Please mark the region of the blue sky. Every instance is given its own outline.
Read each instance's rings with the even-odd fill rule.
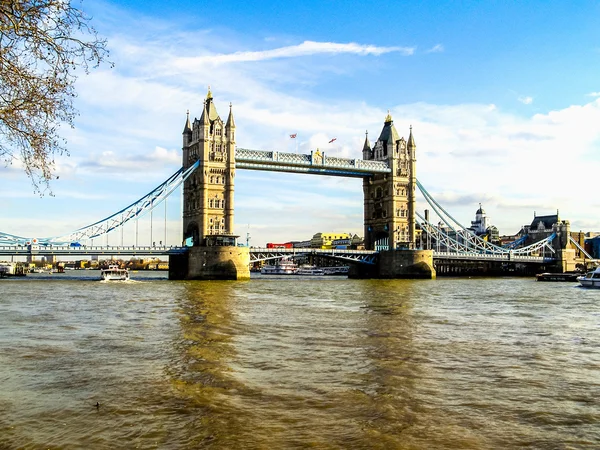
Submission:
[[[57,158],[57,179],[52,185],[54,196],[37,196],[17,163],[0,169],[0,230],[21,236],[42,237],[63,234],[114,213],[154,188],[181,166],[181,137],[186,111],[199,118],[207,88],[210,84],[218,112],[224,117],[232,101],[239,147],[283,151],[309,152],[318,147],[333,156],[360,157],[366,129],[372,143],[378,136],[388,109],[400,134],[406,137],[412,124],[418,152],[417,176],[430,193],[462,223],[469,225],[480,202],[502,234],[514,234],[536,214],[559,213],[575,230],[600,231],[596,182],[600,169],[600,5],[596,2],[393,2],[309,1],[297,2],[83,1],[83,9],[93,16],[93,25],[108,41],[114,68],[102,67],[78,79],[76,128],[64,130],[71,156]],[[238,170],[236,181],[236,232],[244,237],[249,229],[252,245],[309,238],[318,231],[362,233],[362,193],[361,180]],[[167,242],[175,244],[181,240],[180,199],[172,196],[167,203]],[[164,237],[164,207],[159,206],[153,216],[153,241]],[[140,244],[150,240],[148,216],[140,221]],[[125,241],[133,241],[133,228],[125,230]],[[119,234],[108,237],[109,243],[120,243]],[[297,142],[289,139],[290,133],[298,133]]]

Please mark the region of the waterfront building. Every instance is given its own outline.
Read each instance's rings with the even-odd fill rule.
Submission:
[[[311,242],[311,248],[328,249],[335,248],[333,242],[337,240],[344,240],[350,242],[352,238],[352,235],[347,233],[324,233],[320,232],[312,236]]]

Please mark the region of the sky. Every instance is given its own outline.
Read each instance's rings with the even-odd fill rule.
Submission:
[[[309,153],[317,148],[332,156],[361,158],[366,130],[372,145],[379,135],[388,109],[400,135],[406,138],[412,125],[417,148],[417,177],[435,199],[460,222],[469,226],[480,203],[501,234],[515,234],[536,215],[556,214],[570,222],[573,231],[600,231],[597,179],[600,172],[600,3],[589,1],[470,2],[308,1],[296,2],[110,1],[83,0],[82,6],[100,35],[107,39],[112,67],[104,65],[78,78],[75,128],[63,130],[70,156],[59,157],[51,195],[37,195],[18,162],[0,168],[0,231],[21,236],[44,237],[64,234],[108,216],[142,197],[181,167],[182,131],[188,109],[192,118],[199,117],[209,85],[218,111],[225,121],[231,102],[237,128],[237,146],[243,148]],[[344,232],[363,235],[362,181],[358,179],[238,170],[235,181],[235,232],[252,245],[310,239],[316,232]],[[162,241],[175,245],[181,243],[181,190],[138,222],[139,245]],[[132,226],[101,240],[104,244],[133,243]],[[421,197],[416,205],[421,211],[427,207]]]

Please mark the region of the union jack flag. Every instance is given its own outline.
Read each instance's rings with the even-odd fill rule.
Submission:
[[[290,138],[295,139],[297,136],[296,132],[295,134],[290,134]]]

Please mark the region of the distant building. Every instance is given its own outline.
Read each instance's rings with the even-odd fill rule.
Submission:
[[[600,259],[600,236],[596,236],[589,238],[585,239],[585,250],[595,259]]]
[[[342,249],[356,248],[360,246],[364,246],[364,242],[362,238],[357,235],[353,235],[348,233],[316,233],[312,238],[310,242],[310,248],[333,249],[337,248]]]
[[[490,224],[490,220],[483,209],[481,203],[479,203],[479,207],[476,213],[475,220],[471,221],[471,225],[468,229],[474,232],[478,236],[492,243],[499,245],[501,241],[498,230],[495,226]]]
[[[310,248],[311,246],[311,241],[309,240],[305,240],[307,241],[299,241],[293,242],[293,247],[296,248]]]

